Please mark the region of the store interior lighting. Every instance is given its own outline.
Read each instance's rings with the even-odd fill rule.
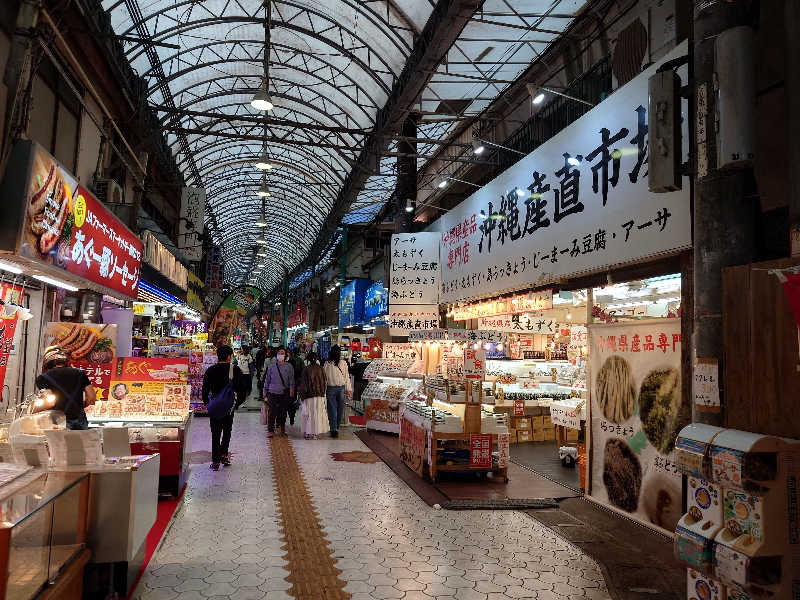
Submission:
[[[42,275],[32,275],[32,277],[42,282],[64,289],[68,291],[76,292],[79,288],[57,279]]]
[[[0,270],[2,270],[14,274],[22,274],[22,269],[16,266],[0,260]]]

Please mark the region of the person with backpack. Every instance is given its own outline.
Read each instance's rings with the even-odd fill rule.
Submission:
[[[72,430],[88,430],[88,421],[84,408],[93,405],[96,399],[96,392],[85,372],[79,369],[68,366],[68,357],[59,346],[49,346],[44,350],[43,359],[42,374],[37,377],[35,381],[36,388],[40,390],[49,389],[55,397],[52,409],[64,412],[66,419],[66,428]]]
[[[207,369],[203,377],[202,394],[203,403],[209,408],[209,420],[211,432],[212,454],[211,470],[218,471],[221,463],[225,466],[230,466],[231,462],[229,447],[235,410],[246,400],[247,383],[244,375],[240,368],[232,365],[233,349],[227,345],[219,345],[217,349],[218,362]],[[225,390],[229,383],[232,387],[235,397],[234,402],[229,410],[223,411],[224,415],[212,416],[212,405]]]
[[[326,392],[327,408],[331,437],[338,437],[339,424],[344,415],[345,396],[352,397],[352,388],[347,361],[341,357],[341,351],[339,345],[334,345],[329,349],[328,358],[324,365],[324,372],[327,384]]]
[[[294,402],[295,388],[294,368],[291,363],[287,361],[287,353],[283,347],[279,347],[277,351],[276,362],[268,367],[264,383],[264,392],[269,404],[268,427],[267,437],[272,438],[276,432],[280,435],[286,436],[285,430],[287,414],[290,408],[289,404]],[[295,408],[292,412],[292,424],[294,420]]]

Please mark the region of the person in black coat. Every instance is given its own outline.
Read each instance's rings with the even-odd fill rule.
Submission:
[[[247,384],[246,377],[238,366],[233,366],[233,383],[236,399],[234,407],[230,414],[221,419],[216,419],[209,417],[211,433],[212,449],[212,460],[210,468],[215,471],[219,471],[220,463],[226,466],[230,466],[231,462],[229,447],[235,410],[247,399]],[[208,368],[204,374],[202,390],[202,399],[205,405],[208,405],[211,398],[223,390],[228,383],[233,350],[229,345],[220,345],[217,349],[218,363]]]

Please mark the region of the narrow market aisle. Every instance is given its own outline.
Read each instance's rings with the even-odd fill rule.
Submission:
[[[504,600],[511,597],[562,600],[569,598],[610,599],[599,568],[590,557],[529,516],[519,511],[442,511],[429,507],[358,439],[276,440],[269,447],[257,413],[238,413],[233,436],[234,467],[214,473],[204,464],[194,465],[185,504],[143,579],[137,599],[154,600],[321,598],[351,598],[358,600],[397,598],[408,600]],[[303,561],[316,555],[322,559],[312,578],[322,581],[324,588],[312,589]],[[193,447],[200,451],[209,443],[206,422],[198,420]],[[282,541],[281,518],[298,521],[298,527],[288,531],[290,545]],[[304,556],[283,557],[291,547]],[[278,469],[274,474],[270,463],[273,450]]]

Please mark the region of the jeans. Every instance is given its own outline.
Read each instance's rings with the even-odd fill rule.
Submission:
[[[217,463],[221,462],[222,457],[229,453],[229,445],[231,436],[234,414],[233,413],[221,419],[209,418],[211,432],[212,450],[212,462]]]
[[[290,400],[287,394],[268,394],[269,407],[268,424],[268,432],[274,432],[276,428],[284,429],[286,423],[288,404]]]
[[[338,431],[340,419],[344,413],[344,386],[327,386],[326,391],[327,408],[329,424],[331,432]]]
[[[74,419],[67,419],[66,424],[66,428],[69,430],[89,430],[87,417],[84,412],[82,415]]]

